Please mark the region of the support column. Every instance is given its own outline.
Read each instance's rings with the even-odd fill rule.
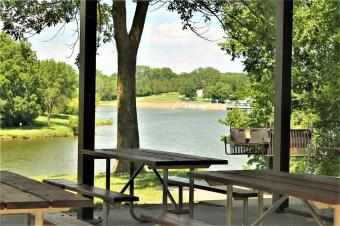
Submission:
[[[291,77],[292,55],[292,39],[293,17],[293,0],[277,0],[276,23],[276,63],[275,86],[275,103],[274,126],[274,132],[273,169],[276,171],[282,171],[289,172],[290,152],[289,154],[290,131],[291,98]],[[286,202],[280,207],[283,208],[288,207],[288,202]],[[278,199],[277,195],[274,196],[274,201]]]
[[[96,70],[96,24],[97,4],[97,0],[80,0],[80,48],[79,71],[80,75],[79,84],[79,113],[78,136],[78,183],[90,185],[94,185],[94,162],[93,158],[87,156],[83,156],[81,152],[84,149],[95,149],[95,92]],[[93,208],[81,208],[78,212],[78,218],[86,220],[93,219]]]

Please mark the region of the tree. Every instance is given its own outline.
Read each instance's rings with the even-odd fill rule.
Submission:
[[[99,12],[97,29],[99,34],[97,39],[99,43],[104,42],[111,42],[113,37],[115,41],[118,57],[118,88],[117,93],[118,97],[117,106],[118,115],[117,130],[117,148],[139,148],[139,137],[136,107],[136,81],[135,77],[136,71],[136,60],[138,49],[141,39],[147,12],[150,2],[148,1],[136,1],[136,6],[132,23],[130,30],[127,30],[126,11],[126,1],[112,1],[111,5],[103,1],[98,0],[99,7],[98,8]],[[20,1],[4,0],[0,2],[0,20],[3,21],[3,30],[10,34],[16,38],[20,38],[28,33],[33,34],[41,32],[46,27],[54,26],[59,23],[66,24],[70,22],[79,20],[79,0],[70,0],[56,1],[40,0]],[[187,1],[163,1],[161,0],[151,4],[159,4],[166,7],[170,11],[175,11],[180,15],[184,29],[190,29],[197,34],[201,35],[196,28],[201,26],[197,26],[195,14],[198,13],[202,15],[202,21],[208,24],[212,17],[220,19],[221,6],[223,2],[214,0],[200,1],[193,0]],[[128,167],[126,164],[121,167],[117,163],[117,171],[127,171]]]
[[[338,1],[332,1],[324,0],[314,1],[294,0],[293,48],[292,83],[292,119],[293,127],[299,127],[304,126],[301,120],[295,118],[312,119],[308,122],[313,124],[315,142],[319,147],[332,146],[340,147],[340,117],[338,113],[340,109],[339,95],[340,89],[339,82],[340,36],[338,24],[340,14]],[[253,0],[243,4],[238,4],[238,1],[232,2],[225,9],[226,13],[224,19],[226,29],[234,35],[221,44],[221,48],[234,57],[242,59],[250,81],[253,97],[252,109],[248,126],[253,127],[264,127],[269,123],[273,122],[274,74],[275,58],[275,28],[274,23],[275,7],[275,1],[261,1]]]
[[[39,77],[42,82],[43,86],[43,95],[44,109],[46,110],[48,119],[48,123],[50,123],[50,118],[54,107],[63,102],[73,97],[75,93],[77,86],[78,79],[77,78],[77,74],[73,68],[65,63],[61,62],[56,62],[52,60],[45,60],[40,62],[39,71]]]
[[[41,85],[37,75],[36,58],[35,53],[31,50],[31,46],[25,41],[16,42],[12,40],[12,38],[0,31],[0,110],[0,127],[6,127],[17,126],[30,124],[39,114],[41,110]]]
[[[99,99],[103,101],[107,101],[116,100],[117,98],[117,75],[115,74],[108,76],[97,70],[96,75],[96,93],[99,97]]]
[[[203,89],[205,97],[213,100],[217,100],[223,102],[230,97],[232,91],[229,84],[227,83],[217,82],[216,84],[205,87],[205,89]]]
[[[179,93],[183,95],[187,98],[192,99],[196,97],[197,95],[197,91],[195,83],[192,81],[186,81],[188,82],[184,82],[181,86],[178,91],[179,91]]]

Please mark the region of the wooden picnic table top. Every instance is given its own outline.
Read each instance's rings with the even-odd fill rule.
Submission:
[[[152,168],[169,168],[167,169],[176,168],[207,168],[212,165],[217,164],[228,164],[228,160],[210,158],[198,156],[177,153],[144,149],[97,149],[93,150],[84,150],[81,152],[85,155],[92,156],[96,158],[116,159],[120,159],[143,163]]]
[[[34,209],[57,208],[85,207],[89,207],[93,205],[91,200],[84,197],[78,196],[69,192],[63,190],[54,186],[39,182],[29,178],[7,171],[0,171],[0,214],[1,210],[18,209]]]
[[[270,170],[236,170],[234,171],[216,171],[194,172],[187,173],[190,177],[203,179],[212,184],[216,184],[216,182],[220,184],[230,184],[252,188],[278,194],[297,197],[297,198],[301,198],[306,200],[317,201],[334,205],[340,205],[340,179],[331,177],[311,175],[299,175],[282,172],[278,172]]]

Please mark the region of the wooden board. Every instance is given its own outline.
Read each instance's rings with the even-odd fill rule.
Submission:
[[[222,194],[227,194],[227,190],[226,186],[220,187],[222,186],[210,186],[207,182],[199,180],[195,180],[194,183],[194,188]],[[254,190],[248,189],[234,188],[233,191],[233,197],[236,198],[245,198],[256,197],[258,196],[257,192],[252,191]],[[176,186],[180,185],[182,186],[189,187],[189,178],[186,178],[174,176],[170,176],[168,180],[168,185],[171,186]]]
[[[157,225],[176,226],[210,226],[212,225],[202,222],[192,219],[190,219],[186,216],[182,215],[177,215],[169,213],[163,214],[164,215],[159,215],[152,213],[142,213],[141,216],[144,219]]]
[[[332,204],[340,204],[340,191],[338,185],[340,179],[334,178],[330,178],[318,176],[313,176],[291,175],[283,172],[263,171],[246,171],[242,170],[240,171],[223,171],[189,172],[188,175],[192,177],[204,179],[209,182],[210,181],[218,182],[222,184],[230,184],[242,186],[285,195],[292,196],[308,200],[317,201]]]
[[[3,202],[3,208],[10,209],[23,209],[30,208],[34,205],[34,208],[48,208],[49,206],[49,202],[45,200],[30,194],[17,189],[2,183],[0,183],[0,198]]]
[[[97,158],[101,158],[120,159],[143,163],[147,165],[151,168],[207,168],[211,165],[216,164],[228,164],[228,160],[210,158],[198,156],[190,155],[168,152],[160,151],[145,149],[120,149],[122,150],[114,149],[98,149],[94,150],[84,150],[81,152],[85,155],[89,155]]]
[[[107,201],[111,203],[119,202],[134,201],[138,201],[139,199],[138,197],[124,194],[107,190],[105,189],[94,187],[86,185],[80,185],[77,183],[69,180],[61,179],[46,179],[48,180],[44,180],[44,182],[49,184],[63,188],[69,190],[81,193],[82,194],[94,197],[97,197]]]
[[[6,171],[0,171],[0,181],[7,189],[11,188],[17,192],[19,191],[26,194],[26,196],[22,195],[22,197],[35,197],[37,202],[40,200],[44,200],[44,202],[48,204],[49,207],[87,207],[92,206],[92,200],[72,194],[61,189],[56,187],[33,180],[17,174]],[[13,195],[9,194],[3,190],[0,190],[1,194],[1,200],[5,201],[6,209],[8,205],[6,200],[10,199],[11,201]],[[33,204],[27,200],[27,205],[31,205],[32,208],[41,208],[40,204]],[[16,207],[13,204],[11,208],[21,208],[23,204],[21,204]]]
[[[44,225],[48,225],[67,226],[93,226],[93,225],[83,221],[79,220],[75,217],[72,217],[66,214],[59,212],[55,213],[48,213],[44,214]]]

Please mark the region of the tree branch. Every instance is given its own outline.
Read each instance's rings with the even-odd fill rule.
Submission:
[[[125,1],[113,1],[112,6],[112,16],[114,24],[114,35],[117,45],[124,42],[124,40],[127,40],[128,36],[128,34],[126,24],[126,5]]]
[[[138,46],[141,39],[142,34],[145,22],[147,12],[149,3],[149,1],[138,1],[136,7],[135,13],[131,29],[129,33],[129,37],[130,39],[133,43],[134,44]]]

